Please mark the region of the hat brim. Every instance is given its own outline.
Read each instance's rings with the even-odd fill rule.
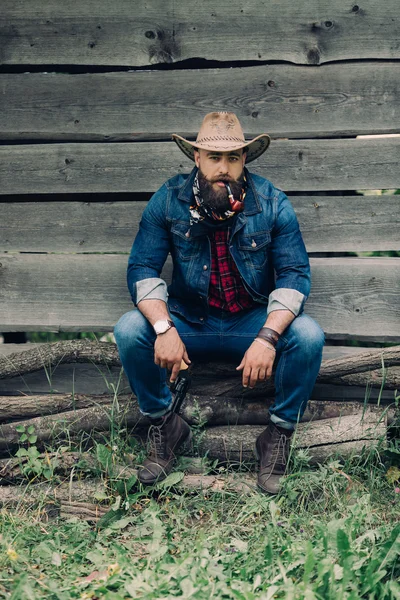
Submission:
[[[202,149],[210,151],[223,152],[235,151],[243,148],[247,148],[246,163],[247,164],[258,158],[266,151],[270,144],[271,139],[269,135],[265,134],[262,134],[253,139],[239,144],[235,141],[225,140],[220,140],[215,144],[200,143],[192,142],[176,134],[172,134],[172,138],[176,143],[182,152],[190,159],[194,162],[195,161],[194,150],[198,149]]]

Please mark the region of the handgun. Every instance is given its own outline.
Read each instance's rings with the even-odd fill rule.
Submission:
[[[187,364],[182,361],[181,368],[178,375],[176,380],[171,384],[170,389],[173,395],[172,408],[172,412],[179,413],[181,407],[191,383],[191,378],[190,371]]]

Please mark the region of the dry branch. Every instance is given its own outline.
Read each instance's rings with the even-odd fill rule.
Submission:
[[[98,522],[100,518],[108,512],[110,508],[86,502],[62,501],[60,505],[59,517],[68,519],[73,517],[90,522]]]

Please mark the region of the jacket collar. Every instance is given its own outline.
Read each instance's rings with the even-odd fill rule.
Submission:
[[[245,206],[243,214],[247,216],[253,215],[261,212],[262,210],[256,188],[251,174],[245,166],[245,172],[248,183],[245,200]],[[182,187],[178,195],[179,199],[190,203],[193,199],[193,183],[198,170],[195,166],[191,172],[185,183]]]

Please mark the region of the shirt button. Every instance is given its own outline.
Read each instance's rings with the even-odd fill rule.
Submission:
[[[203,267],[203,271],[206,271],[208,269],[207,265],[204,265]]]

